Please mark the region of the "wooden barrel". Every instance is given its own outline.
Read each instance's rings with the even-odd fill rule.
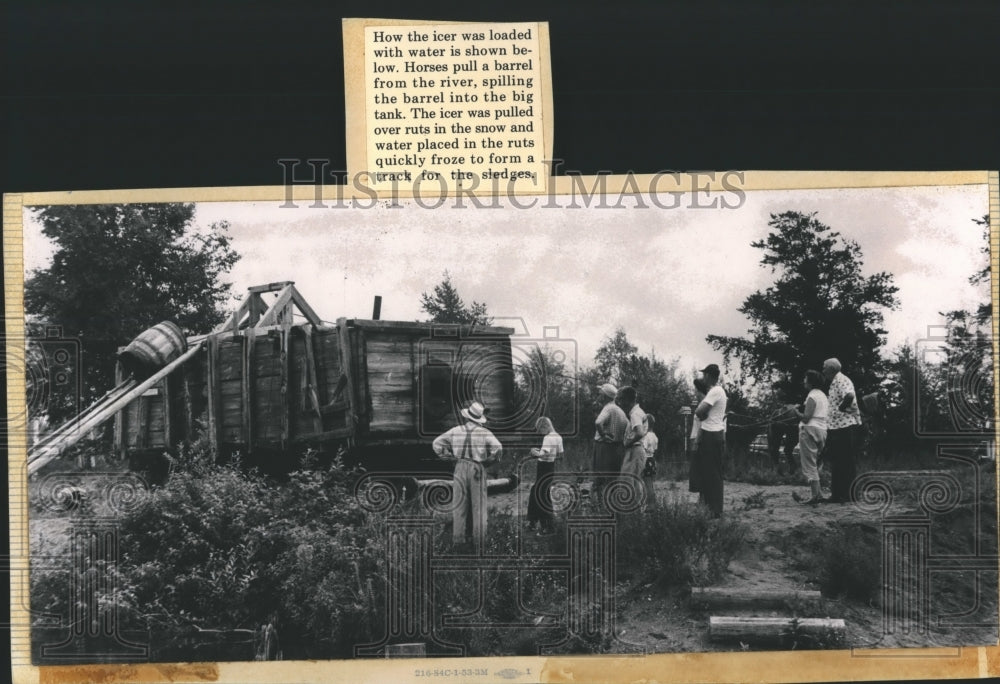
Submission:
[[[137,376],[152,373],[168,364],[187,350],[187,342],[182,330],[174,323],[165,320],[140,334],[120,353],[119,359],[125,369]]]

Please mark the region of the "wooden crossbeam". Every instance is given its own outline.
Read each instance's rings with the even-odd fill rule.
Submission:
[[[319,326],[323,323],[320,318],[293,285],[291,285],[292,299],[294,303],[305,316],[310,323],[315,326]]]
[[[279,281],[261,285],[248,287],[248,292],[259,294],[259,293],[280,291],[287,287],[294,285],[294,281]]]
[[[272,303],[271,307],[263,317],[258,322],[256,327],[261,327],[278,324],[279,320],[279,316],[282,312],[286,311],[293,298],[293,290],[291,284],[281,291],[276,301]]]

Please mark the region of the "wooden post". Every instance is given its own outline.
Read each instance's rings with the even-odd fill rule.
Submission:
[[[207,376],[209,428],[210,439],[217,456],[221,447],[222,418],[221,407],[221,386],[219,362],[219,348],[217,335],[212,335],[208,338],[207,351],[208,356],[207,363],[208,372]]]
[[[772,642],[793,639],[804,636],[816,639],[833,639],[843,636],[846,630],[844,619],[815,618],[747,617],[710,616],[710,638],[717,641],[736,640],[747,642],[758,642],[763,641]]]
[[[192,441],[194,429],[193,425],[194,421],[192,401],[189,378],[188,373],[184,369],[181,376],[182,378],[182,395],[184,406],[184,423],[185,429],[184,440]]]
[[[345,391],[348,404],[345,422],[345,426],[353,435],[355,415],[355,390],[351,360],[351,344],[346,319],[342,317],[337,319],[338,339],[342,373],[347,379]]]
[[[288,396],[288,380],[289,382],[291,356],[288,352],[290,348],[290,328],[285,327],[280,332],[280,347],[279,358],[280,380],[280,391],[282,408],[281,415],[281,442],[282,450],[286,447],[290,437],[290,419],[291,403]]]
[[[126,449],[124,437],[125,431],[125,425],[128,415],[128,411],[122,411],[116,415],[114,427],[114,452],[117,456],[119,460],[124,460],[126,453]],[[124,380],[124,372],[120,362],[116,362],[115,377],[115,384],[117,388]]]
[[[692,587],[691,602],[711,608],[770,608],[790,606],[805,603],[815,603],[821,600],[821,592],[813,590],[776,590],[751,588],[703,587]]]
[[[161,382],[164,422],[164,436],[165,448],[169,449],[173,445],[172,432],[172,394],[169,389],[170,381],[170,375],[166,375]]]
[[[150,403],[147,397],[141,395],[137,399],[137,437],[136,444],[137,448],[142,449],[148,447],[148,420],[147,411]]]
[[[252,417],[253,413],[253,401],[255,397],[254,357],[255,349],[255,327],[247,327],[243,342],[243,368],[241,388],[242,414],[243,433],[247,455],[253,452],[253,436],[254,422]]]
[[[374,298],[372,320],[379,320],[380,316],[381,307],[382,301],[382,297],[377,294]]]
[[[305,355],[305,360],[307,368],[307,376],[311,391],[307,394],[313,402],[314,426],[314,432],[318,434],[323,431],[322,420],[322,415],[320,407],[319,387],[316,363],[316,356],[314,350],[313,343],[312,326],[308,324],[302,327],[304,335]]]

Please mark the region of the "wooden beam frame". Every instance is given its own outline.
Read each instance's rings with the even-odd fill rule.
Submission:
[[[293,295],[292,286],[290,285],[283,289],[276,300],[265,315],[260,319],[255,327],[262,327],[279,324],[279,315],[288,309],[289,305],[292,301]]]

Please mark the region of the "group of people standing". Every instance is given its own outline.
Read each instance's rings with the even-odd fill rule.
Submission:
[[[606,488],[617,478],[624,476],[631,483],[644,481],[644,490],[648,501],[652,495],[652,478],[655,473],[655,453],[658,448],[658,438],[651,428],[655,425],[655,417],[645,412],[639,404],[637,391],[629,385],[619,389],[609,382],[598,387],[599,394],[606,400],[595,421],[593,469],[596,474],[594,480],[594,494],[599,499],[603,499]]]
[[[498,462],[502,455],[502,444],[486,426],[485,406],[478,402],[472,402],[469,407],[460,410],[464,423],[447,431],[435,439],[432,446],[437,457],[455,461],[455,468],[452,485],[453,495],[453,544],[462,545],[472,541],[479,550],[483,549],[487,524],[487,467]],[[548,417],[539,417],[534,427],[542,436],[541,446],[530,450],[531,457],[537,460],[536,480],[529,495],[528,525],[538,524],[542,534],[553,530],[554,514],[550,490],[555,470],[555,462],[564,452],[563,441]]]
[[[841,372],[841,363],[833,357],[824,362],[822,372],[807,370],[803,382],[807,395],[803,405],[786,405],[787,414],[797,417],[801,470],[810,487],[811,495],[805,503],[849,502],[851,485],[855,477],[855,456],[861,427],[860,410],[852,381]],[[658,439],[652,428],[656,419],[641,408],[635,388],[630,386],[619,388],[607,382],[597,389],[605,402],[595,420],[593,467],[595,498],[602,500],[610,484],[620,477],[633,484],[642,480],[647,502],[652,500]],[[456,461],[453,483],[453,540],[458,544],[473,540],[481,549],[487,525],[487,481],[485,467],[499,461],[503,445],[486,426],[485,408],[477,401],[461,411],[464,422],[434,439],[433,448],[438,456]],[[690,488],[717,518],[722,515],[724,490],[723,473],[728,398],[720,383],[720,366],[709,363],[694,382],[698,398],[691,437]],[[537,476],[529,495],[528,522],[544,534],[552,531],[554,519],[550,490],[557,460],[564,452],[563,441],[548,417],[539,417],[534,428],[542,437],[541,446],[530,451],[531,457],[537,460]],[[820,485],[817,462],[822,452],[832,468],[831,496],[824,499]]]

